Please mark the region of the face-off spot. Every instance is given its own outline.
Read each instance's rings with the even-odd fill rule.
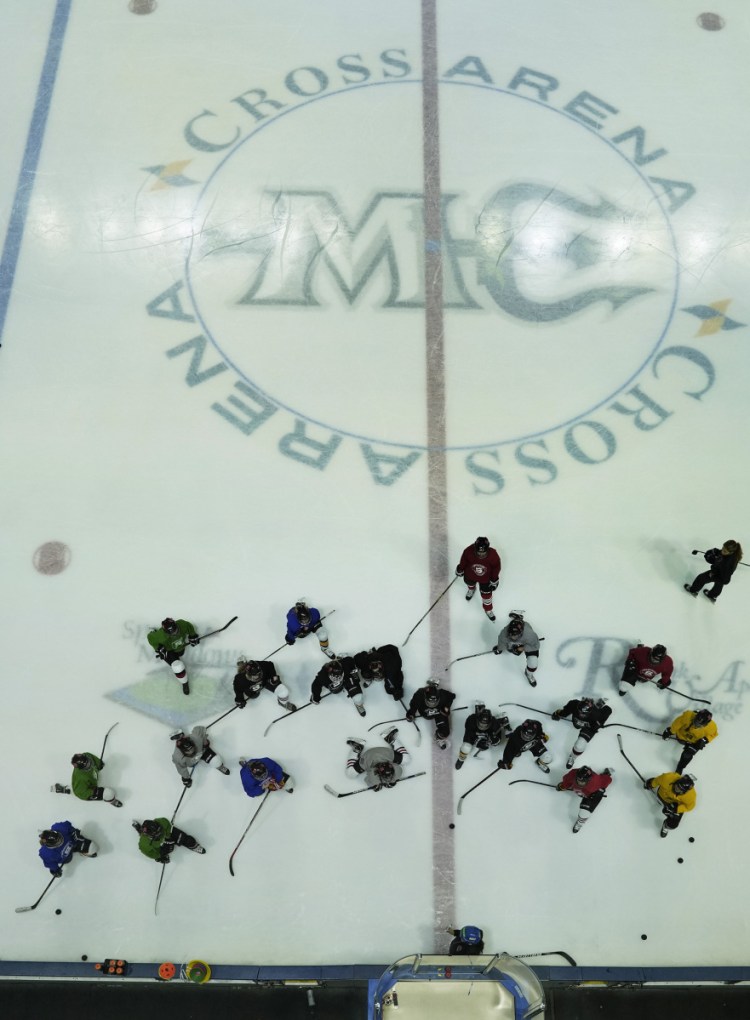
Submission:
[[[705,12],[700,14],[696,20],[699,26],[705,30],[710,31],[718,31],[724,28],[725,22],[721,16],[715,13],[709,12]]]
[[[71,559],[71,551],[65,543],[57,541],[50,541],[43,544],[36,549],[33,556],[33,565],[40,574],[53,575],[61,573],[69,566]]]

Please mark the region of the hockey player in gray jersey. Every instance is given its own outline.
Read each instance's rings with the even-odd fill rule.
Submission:
[[[538,665],[540,645],[540,639],[529,623],[524,620],[522,611],[510,611],[509,616],[509,623],[499,633],[497,643],[491,650],[498,655],[505,651],[518,655],[525,653],[526,657],[525,677],[531,686],[535,687],[537,683],[535,675]]]
[[[192,783],[191,770],[201,761],[212,765],[225,775],[229,775],[230,771],[224,764],[222,758],[211,748],[207,734],[207,728],[202,726],[195,726],[189,734],[179,731],[171,736],[175,743],[172,760],[186,787],[190,787]]]
[[[409,754],[397,739],[398,731],[395,727],[383,735],[386,746],[379,745],[365,749],[365,742],[351,738],[346,741],[351,751],[346,768],[347,774],[354,776],[360,775],[371,790],[378,791],[384,787],[393,787],[403,775],[402,765],[409,761]]]

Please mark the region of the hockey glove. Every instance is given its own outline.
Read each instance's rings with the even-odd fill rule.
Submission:
[[[463,570],[460,566],[457,566],[455,572],[457,576],[463,576],[464,571]]]
[[[237,708],[242,709],[245,707],[246,703],[244,700],[237,700],[236,699],[235,704]]]
[[[495,581],[490,582],[490,589],[494,591],[495,590],[496,590],[499,584],[499,580],[495,580]]]
[[[164,645],[158,647],[154,654],[157,659],[165,660],[167,653],[165,646]]]
[[[704,737],[699,739],[693,746],[698,750],[702,750],[707,746],[708,742],[707,738]]]
[[[644,788],[648,790],[652,788],[653,777],[644,781]]]
[[[522,654],[523,650],[523,646],[517,645],[511,649],[511,650],[514,655],[519,656]]]
[[[656,685],[659,689],[665,689],[669,686],[670,682],[670,681],[666,680],[668,681],[661,680],[663,681],[658,681]]]
[[[558,783],[556,786],[556,790],[559,791],[563,791],[563,787],[562,783]]]
[[[672,735],[671,729],[668,728],[663,731],[661,735],[663,740],[671,739]]]
[[[157,859],[157,863],[166,864],[170,863],[170,859],[169,855],[163,854]]]
[[[499,646],[495,645],[497,646],[493,646],[492,651],[495,655],[497,655],[502,654],[502,650]]]
[[[407,712],[405,717],[406,721],[410,722],[414,722],[415,717],[414,715],[408,712]]]
[[[677,814],[678,810],[677,804],[673,803],[665,804],[663,809],[664,813],[669,815],[673,815]]]
[[[191,787],[193,781],[191,777],[183,777],[182,780],[183,785],[187,788]]]
[[[285,643],[290,646],[294,644],[295,642],[295,638],[287,636],[286,638],[285,636]]]
[[[51,872],[53,878],[58,878],[62,877],[63,873],[63,872],[61,868],[57,868],[57,869]]]
[[[190,646],[197,646],[200,642],[200,637],[197,635],[191,635],[188,639]]]
[[[561,714],[559,710],[555,710],[551,715],[551,718],[555,721],[559,721],[560,717],[561,719]]]

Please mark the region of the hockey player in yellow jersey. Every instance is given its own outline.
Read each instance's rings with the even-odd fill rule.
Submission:
[[[697,711],[687,710],[674,720],[662,734],[663,739],[676,738],[684,747],[676,769],[677,774],[682,774],[697,753],[708,745],[718,734],[717,726],[708,710],[701,710]]]
[[[666,837],[669,831],[678,828],[684,814],[693,810],[696,804],[697,796],[694,788],[696,780],[693,775],[682,775],[676,772],[668,772],[644,781],[645,788],[655,791],[662,805],[663,813],[665,817],[660,833],[661,837]]]

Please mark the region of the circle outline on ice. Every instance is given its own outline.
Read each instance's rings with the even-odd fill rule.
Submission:
[[[593,135],[619,156],[645,185],[663,216],[671,242],[674,271],[672,298],[664,324],[655,343],[642,362],[618,387],[597,402],[564,421],[548,427],[509,438],[476,443],[440,446],[388,440],[341,428],[300,411],[273,395],[255,381],[228,356],[206,323],[196,298],[191,275],[192,239],[185,261],[185,280],[195,316],[208,340],[238,377],[273,404],[305,422],[362,442],[401,449],[425,451],[434,450],[465,452],[511,445],[542,437],[566,428],[596,411],[625,390],[640,374],[662,344],[673,319],[677,303],[680,278],[680,263],[676,240],[668,212],[651,182],[636,164],[609,139],[576,117],[541,100],[522,95],[515,91],[485,83],[454,81],[439,78],[439,85],[482,89],[518,99],[559,115]],[[422,85],[422,79],[401,78],[396,81],[368,82],[324,92],[277,113],[256,127],[232,147],[220,161],[204,183],[191,214],[195,217],[206,192],[227,162],[249,141],[266,128],[314,103],[363,89],[385,86]]]

